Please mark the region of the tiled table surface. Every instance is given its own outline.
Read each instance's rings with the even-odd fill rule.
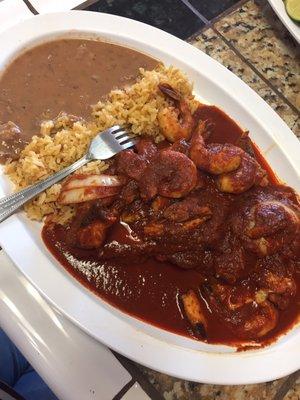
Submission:
[[[186,40],[220,62],[243,80],[261,96],[281,117],[300,139],[300,48],[278,19],[266,1],[247,0],[238,2],[233,0],[182,0],[153,0],[140,1],[126,0],[102,0],[89,7],[89,9],[121,15],[154,25]],[[201,384],[179,380],[137,365],[142,372],[166,400],[281,400],[300,400],[300,371],[288,377],[264,384],[236,386],[224,386]]]
[[[300,138],[300,48],[283,26],[265,0],[150,0],[101,0],[87,7],[91,10],[121,15],[139,20],[161,28],[187,41],[219,61],[253,88],[283,119],[296,135]],[[152,394],[153,399],[164,398],[168,400],[284,400],[300,400],[300,371],[288,377],[264,384],[236,386],[224,386],[201,384],[179,380],[146,368],[120,357],[124,366],[128,368]],[[94,1],[88,1],[83,8]]]

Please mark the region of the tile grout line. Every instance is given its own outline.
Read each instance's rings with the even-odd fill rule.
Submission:
[[[132,376],[133,380],[137,382],[148,396],[153,400],[163,400],[163,397],[149,380],[138,368],[133,362],[120,354],[115,352],[111,350],[111,351],[124,368],[128,371],[131,376]]]
[[[29,10],[35,15],[39,15],[38,11],[33,7],[29,0],[23,0],[23,1]]]
[[[197,10],[189,1],[190,0],[181,0],[193,13],[205,23],[204,27],[200,29],[200,31],[210,27],[217,21],[227,15],[234,11],[240,7],[247,2],[252,1],[250,0],[241,0],[237,3],[228,8],[215,17],[210,20],[208,19]],[[196,34],[192,34],[188,39],[194,35]]]
[[[221,19],[226,16],[232,13],[237,10],[237,9],[241,7],[248,2],[252,1],[250,0],[240,0],[235,4],[215,17],[210,21],[211,25],[213,25]]]
[[[285,397],[289,390],[292,389],[295,383],[300,376],[300,370],[297,371],[289,376],[288,377],[282,384],[277,391],[272,400],[284,400]]]
[[[215,26],[211,26],[212,30],[218,35],[219,35],[226,45],[250,68],[251,68],[253,72],[269,86],[278,97],[282,100],[299,116],[300,116],[300,112],[282,93],[266,78],[264,76],[243,54],[231,43],[231,41],[226,38]]]
[[[200,19],[206,24],[204,25],[209,25],[210,23],[208,19],[204,16],[187,0],[181,0],[181,2],[185,4],[190,10],[191,11]]]
[[[189,43],[190,45],[190,42],[194,40],[201,34],[202,34],[209,29],[212,29],[211,24],[207,24],[209,25],[206,25],[201,28],[197,31],[184,40],[185,41]]]
[[[114,396],[112,400],[122,400],[123,396],[129,391],[136,382],[136,381],[133,377],[118,393]]]
[[[83,10],[87,11],[84,9],[96,3],[99,0],[87,0],[85,1],[72,9],[73,10]]]

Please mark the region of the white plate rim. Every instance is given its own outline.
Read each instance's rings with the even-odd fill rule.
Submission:
[[[275,379],[299,369],[300,351],[300,326],[274,344],[264,349],[249,352],[229,353],[215,346],[213,352],[203,351],[202,345],[163,331],[126,316],[106,305],[102,304],[76,282],[65,278],[65,272],[53,267],[47,280],[53,279],[54,275],[65,283],[72,292],[80,293],[84,298],[84,306],[99,313],[97,321],[90,320],[82,304],[65,298],[65,293],[55,287],[49,288],[42,271],[33,267],[34,260],[38,260],[44,264],[55,264],[37,245],[32,235],[28,234],[27,226],[34,231],[38,226],[33,223],[28,224],[23,215],[16,215],[0,225],[0,242],[7,253],[23,273],[46,298],[75,323],[92,336],[124,355],[154,369],[181,378],[208,383],[225,384],[236,384],[255,383]],[[0,35],[0,47],[4,48],[0,56],[0,62],[11,52],[10,48],[18,49],[23,44],[40,36],[65,32],[92,32],[112,38],[117,42],[140,48],[149,53],[159,54],[176,59],[176,64],[183,64],[195,70],[201,65],[202,75],[220,88],[220,95],[224,91],[234,102],[234,93],[239,93],[240,99],[238,106],[252,113],[249,124],[259,123],[261,128],[280,150],[284,161],[288,163],[293,181],[299,177],[300,154],[298,141],[290,130],[274,111],[251,89],[239,79],[214,60],[192,46],[160,30],[132,20],[106,14],[78,11],[42,15],[28,20]],[[16,251],[16,232],[22,239]],[[4,195],[6,187],[2,180],[0,194]],[[267,159],[274,149],[265,149]],[[233,107],[232,117],[238,119]],[[168,344],[171,334],[173,342]],[[263,143],[266,138],[259,137]],[[280,168],[280,172],[284,173],[284,168]],[[184,347],[189,341],[189,348]],[[99,321],[100,313],[103,320]],[[226,110],[226,104],[221,105]]]
[[[277,15],[278,17],[287,29],[296,40],[299,44],[300,42],[300,25],[298,26],[288,15],[285,9],[284,3],[283,0],[268,0],[269,3],[272,8]]]

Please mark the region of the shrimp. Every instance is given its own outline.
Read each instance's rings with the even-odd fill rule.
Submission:
[[[178,202],[172,204],[165,209],[163,213],[164,218],[170,221],[179,222],[184,222],[193,218],[199,215],[211,215],[212,213],[209,207],[199,204],[198,196],[191,195]]]
[[[180,198],[185,196],[196,187],[198,176],[196,166],[187,156],[181,153],[167,149],[168,150],[162,150],[155,156],[153,160],[144,171],[143,179],[140,180],[139,184],[142,198],[151,200],[154,196],[159,195],[170,198]]]
[[[203,214],[184,222],[179,222],[157,221],[150,222],[144,226],[144,233],[146,237],[150,237],[152,239],[159,237],[166,236],[171,237],[175,235],[179,236],[180,235],[186,235],[191,234],[194,230],[198,228],[204,223],[211,218],[211,212],[208,207],[207,210],[203,210]]]
[[[233,231],[243,242],[244,247],[255,253],[260,257],[263,257],[274,254],[290,243],[296,238],[300,228],[299,210],[291,203],[288,198],[279,200],[275,198],[273,194],[269,193],[268,189],[261,188],[258,192],[258,189],[249,200],[242,203],[237,209],[232,218],[230,223]]]
[[[193,135],[191,140],[190,157],[197,167],[212,174],[217,175],[230,172],[236,170],[240,165],[243,152],[240,148],[230,144],[210,144],[206,145],[204,141],[204,134],[207,128],[207,125],[205,121],[201,121]]]
[[[217,176],[216,180],[219,191],[230,193],[241,193],[249,189],[255,184],[259,184],[265,175],[257,162],[242,149],[229,143],[219,144],[214,143],[205,145],[203,135],[205,128],[205,122],[201,121],[191,140],[190,157],[197,167],[207,172]]]
[[[256,339],[262,337],[276,327],[278,320],[278,312],[272,304],[260,293],[244,288],[217,283],[213,283],[209,288],[206,285],[205,290],[208,296],[209,302],[216,312],[222,322],[224,323],[242,339]]]
[[[294,276],[295,271],[294,269],[294,265],[278,255],[273,255],[275,256],[261,258],[257,263],[255,271],[253,275],[257,285],[269,300],[278,308],[282,310],[286,308],[290,302],[291,298],[295,296],[297,289],[296,282]]]
[[[109,225],[101,221],[96,220],[88,225],[79,229],[77,233],[77,240],[79,247],[87,249],[99,248],[104,242],[106,237],[106,232]]]
[[[228,193],[238,194],[246,191],[256,184],[259,184],[265,175],[261,168],[254,158],[253,158],[246,153],[241,150],[243,153],[241,159],[240,164],[238,168],[230,172],[221,174],[217,179],[217,185],[220,191]]]
[[[117,170],[121,173],[127,175],[128,177],[137,181],[141,179],[143,175],[145,169],[151,160],[157,152],[157,148],[151,140],[142,137],[136,145],[137,153],[132,150],[125,150],[118,154],[117,159]]]
[[[192,113],[188,104],[175,89],[172,88],[168,83],[162,83],[158,85],[160,90],[163,94],[175,102],[175,106],[169,106],[162,109],[158,114],[158,121],[160,129],[164,137],[169,141],[173,143],[180,139],[184,139],[189,140],[191,136],[195,123]]]

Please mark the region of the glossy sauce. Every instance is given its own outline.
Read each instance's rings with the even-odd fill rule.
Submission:
[[[241,128],[237,123],[221,110],[217,107],[213,105],[203,105],[198,111],[197,109],[197,114],[201,120],[207,120],[213,123],[214,127],[211,134],[208,139],[206,143],[231,143],[235,144],[241,136],[243,132]]]
[[[41,121],[56,117],[61,111],[80,117],[89,118],[91,111],[91,106],[97,102],[114,88],[119,88],[134,81],[137,76],[140,67],[151,70],[157,65],[157,61],[143,54],[131,49],[100,41],[79,39],[62,39],[48,42],[28,50],[16,58],[4,71],[0,79],[0,125],[12,121],[22,130],[18,138],[23,145],[35,134],[39,134],[39,128]],[[0,156],[2,149],[0,140]]]
[[[128,262],[120,258],[114,261],[99,261],[96,250],[84,250],[76,248],[71,248],[65,243],[66,231],[64,227],[57,225],[50,228],[45,224],[43,231],[43,239],[48,248],[52,253],[65,268],[69,272],[84,285],[106,301],[127,313],[159,327],[188,337],[199,339],[183,316],[180,301],[180,296],[192,288],[201,296],[199,289],[205,278],[196,269],[184,270],[168,262],[159,262],[152,257],[146,261]],[[208,118],[216,124],[211,141],[236,143],[243,132],[241,128],[221,110],[214,106],[204,106],[203,111],[203,119]],[[231,331],[214,316],[202,297],[203,304],[208,322],[207,339],[208,343],[215,343],[238,344],[239,342]],[[279,313],[279,322],[274,330],[273,330],[260,341],[264,345],[292,326],[299,312],[300,300],[300,278],[298,274],[297,279],[298,288],[297,295],[286,310]],[[111,229],[106,242],[131,243],[133,239],[125,224],[117,223]],[[256,263],[257,256],[247,253],[247,271]],[[263,167],[267,170],[271,183],[278,183],[275,176],[264,160]],[[261,154],[257,161],[263,160]],[[232,131],[233,136],[229,137]],[[203,263],[205,268],[205,259]]]

